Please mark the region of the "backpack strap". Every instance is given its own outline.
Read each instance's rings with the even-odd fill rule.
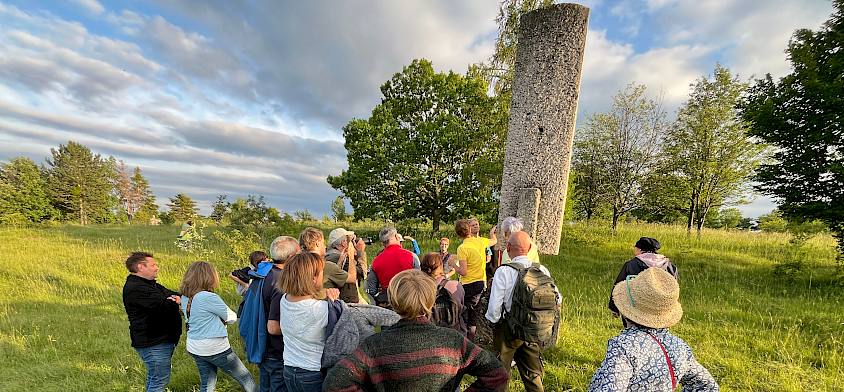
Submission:
[[[653,341],[657,343],[664,355],[669,371],[672,387],[673,391],[676,387],[676,381],[674,369],[666,350],[663,344],[653,335],[650,332],[646,332]]]

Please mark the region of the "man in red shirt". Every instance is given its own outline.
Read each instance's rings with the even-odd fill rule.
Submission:
[[[402,271],[414,268],[419,268],[418,262],[413,253],[401,247],[402,237],[394,227],[384,227],[379,234],[379,238],[384,246],[384,250],[372,260],[371,273],[368,277],[367,282],[367,292],[374,297],[376,303],[381,306],[388,306],[389,302],[386,293],[391,279],[397,274]]]

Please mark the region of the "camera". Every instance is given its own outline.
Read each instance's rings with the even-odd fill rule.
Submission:
[[[375,242],[374,241],[373,238],[369,237],[354,237],[352,241],[352,243],[356,243],[359,240],[364,241],[362,242],[366,245],[370,245]]]
[[[252,278],[248,273],[250,269],[249,267],[245,267],[245,268],[234,270],[231,274],[235,277],[244,282],[248,283]]]

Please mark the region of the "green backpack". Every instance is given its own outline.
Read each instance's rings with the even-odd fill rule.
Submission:
[[[512,295],[512,303],[510,311],[505,314],[504,318],[513,336],[526,342],[537,343],[543,348],[556,345],[559,322],[559,311],[557,307],[557,295],[554,280],[540,270],[540,264],[534,263],[527,268],[517,263],[512,262],[504,264],[517,270],[518,276]]]

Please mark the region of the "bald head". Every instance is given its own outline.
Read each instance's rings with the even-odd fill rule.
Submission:
[[[507,243],[507,248],[508,254],[512,260],[515,257],[527,255],[530,249],[531,245],[531,238],[526,232],[520,231],[518,232],[511,233]]]

